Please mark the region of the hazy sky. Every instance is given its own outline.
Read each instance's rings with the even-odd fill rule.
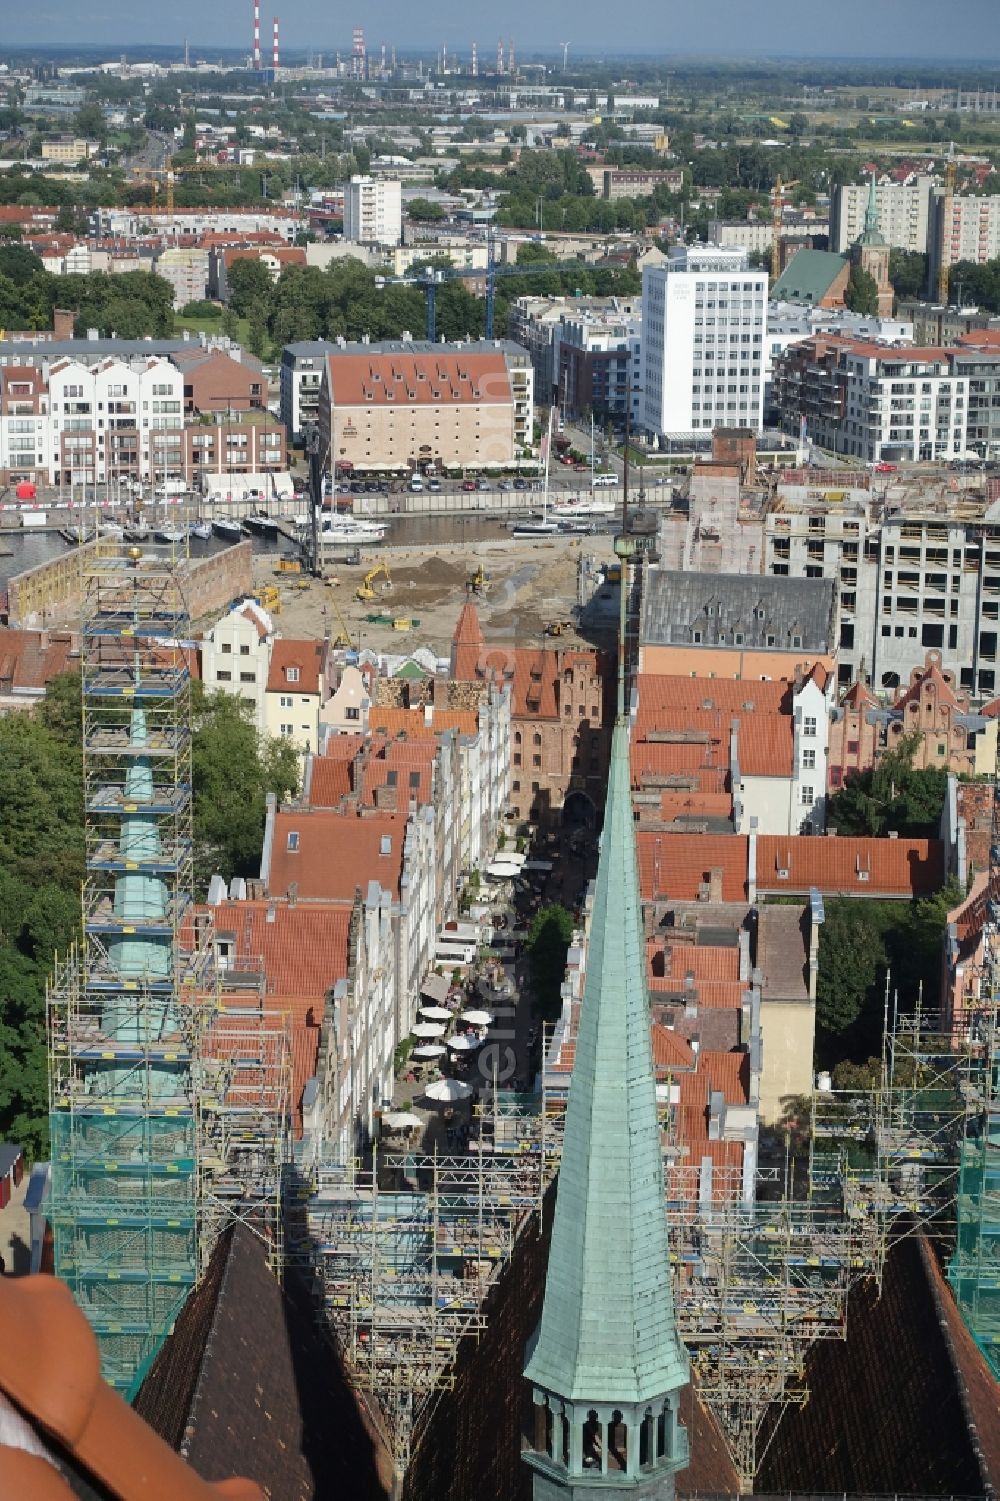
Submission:
[[[949,58],[975,59],[984,64],[1000,57],[1000,3],[996,0],[714,0],[701,4],[645,0],[609,7],[606,0],[505,0],[500,6],[469,5],[467,0],[355,0],[335,7],[315,0],[262,0],[263,32],[269,33],[271,16],[278,11],[286,46],[329,52],[349,50],[351,26],[364,24],[370,50],[384,41],[402,47],[438,48],[443,41],[463,55],[476,40],[481,58],[494,49],[500,31],[523,51],[553,47],[567,40],[585,50],[743,54]],[[187,35],[194,46],[240,46],[244,32],[249,46],[251,0],[80,0],[39,0],[37,5],[16,5],[13,0],[0,0],[3,18],[0,46],[34,42],[181,43]]]

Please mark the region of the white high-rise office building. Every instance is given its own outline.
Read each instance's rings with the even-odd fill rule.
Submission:
[[[763,424],[765,347],[768,280],[766,272],[750,269],[747,250],[698,245],[674,247],[666,263],[644,267],[642,291],[641,421],[650,433],[667,436],[709,432],[717,427],[740,426],[760,430]]]
[[[356,243],[386,245],[399,245],[401,233],[401,183],[397,180],[356,176],[351,178],[345,189],[344,224],[344,240]]]

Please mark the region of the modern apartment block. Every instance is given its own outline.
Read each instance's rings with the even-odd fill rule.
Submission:
[[[344,208],[344,239],[355,243],[385,245],[399,245],[401,232],[401,183],[397,180],[359,176],[354,176],[346,186]]]
[[[613,308],[563,314],[553,332],[553,360],[560,405],[563,413],[572,417],[591,412],[599,418],[613,415],[622,418],[631,405],[633,423],[638,418],[641,319],[633,315],[622,315]]]
[[[251,409],[253,385],[261,378],[221,355],[218,359],[245,379],[246,396],[226,398],[226,407],[212,402],[219,374],[212,356],[190,368],[177,353],[177,361],[152,355],[145,359],[55,359],[48,367],[12,365],[0,367],[0,478],[5,484],[23,479],[60,486],[181,479],[191,483],[204,473],[259,473],[284,469],[287,460],[284,433],[265,411]]]
[[[812,441],[825,448],[867,462],[948,460],[964,453],[967,444],[968,378],[966,367],[947,350],[884,345],[833,336],[820,336],[792,345],[774,364],[774,396],[786,426],[804,425]]]
[[[759,431],[763,426],[764,368],[768,280],[766,272],[751,270],[746,249],[726,250],[711,246],[673,247],[667,263],[643,269],[642,407],[641,424],[650,433],[668,439],[725,426],[745,426]]]
[[[337,346],[325,340],[295,342],[285,346],[282,352],[279,376],[280,394],[280,417],[290,442],[300,442],[305,431],[318,424],[320,393],[326,358]]]
[[[786,426],[797,431],[804,419],[809,436],[822,446],[866,462],[950,459],[972,453],[985,460],[1000,456],[1000,330],[984,330],[964,335],[952,348],[881,344],[868,340],[819,336],[793,344],[774,363],[773,399]]]
[[[558,383],[558,369],[555,352],[557,338],[566,324],[590,318],[599,326],[603,320],[613,325],[634,324],[641,328],[641,300],[637,298],[575,298],[560,296],[520,296],[512,302],[508,317],[508,336],[516,344],[525,349],[530,357],[535,376],[535,389],[541,402],[549,402]]]
[[[929,177],[922,176],[907,184],[888,183],[875,184],[875,198],[881,235],[891,247],[923,253],[927,251],[934,181]],[[832,195],[830,227],[830,250],[843,254],[858,240],[864,229],[870,190],[869,183],[840,185]]]
[[[956,195],[949,200],[942,194],[934,198],[928,242],[930,286],[935,287],[941,262],[950,267],[964,260],[980,264],[1000,257],[1000,195]]]

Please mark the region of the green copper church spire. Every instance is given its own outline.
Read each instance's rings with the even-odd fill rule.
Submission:
[[[657,1112],[646,980],[645,948],[631,799],[628,727],[620,684],[619,713],[613,735],[610,776],[588,949],[585,986],[569,1097],[542,1316],[530,1349],[525,1374],[534,1387],[537,1427],[535,1447],[524,1456],[535,1471],[535,1501],[559,1501],[593,1494],[598,1474],[600,1495],[621,1488],[641,1501],[663,1501],[673,1495],[673,1474],[687,1463],[687,1436],[678,1421],[679,1391],[689,1382],[687,1355],[676,1331],[666,1222],[664,1177]]]
[[[863,245],[885,245],[881,230],[876,191],[876,180],[874,171],[871,176],[863,231],[858,242]]]

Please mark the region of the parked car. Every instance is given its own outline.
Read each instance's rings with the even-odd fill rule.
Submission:
[[[436,492],[441,491],[442,487],[441,482],[436,479],[432,478],[428,480],[427,487],[429,491]]]
[[[875,473],[880,473],[887,474],[897,472],[897,465],[885,461],[879,461],[874,464],[873,468]]]
[[[518,491],[527,490],[530,488],[529,481],[522,478],[516,478],[513,483],[513,488]]]
[[[512,491],[515,487],[514,481],[505,479],[500,481],[498,488],[502,491]]]
[[[475,488],[480,492],[489,492],[491,487],[489,482],[485,479],[479,479],[476,483]]]
[[[461,489],[466,492],[474,492],[476,489],[476,482],[470,479],[466,479],[462,483]]]

